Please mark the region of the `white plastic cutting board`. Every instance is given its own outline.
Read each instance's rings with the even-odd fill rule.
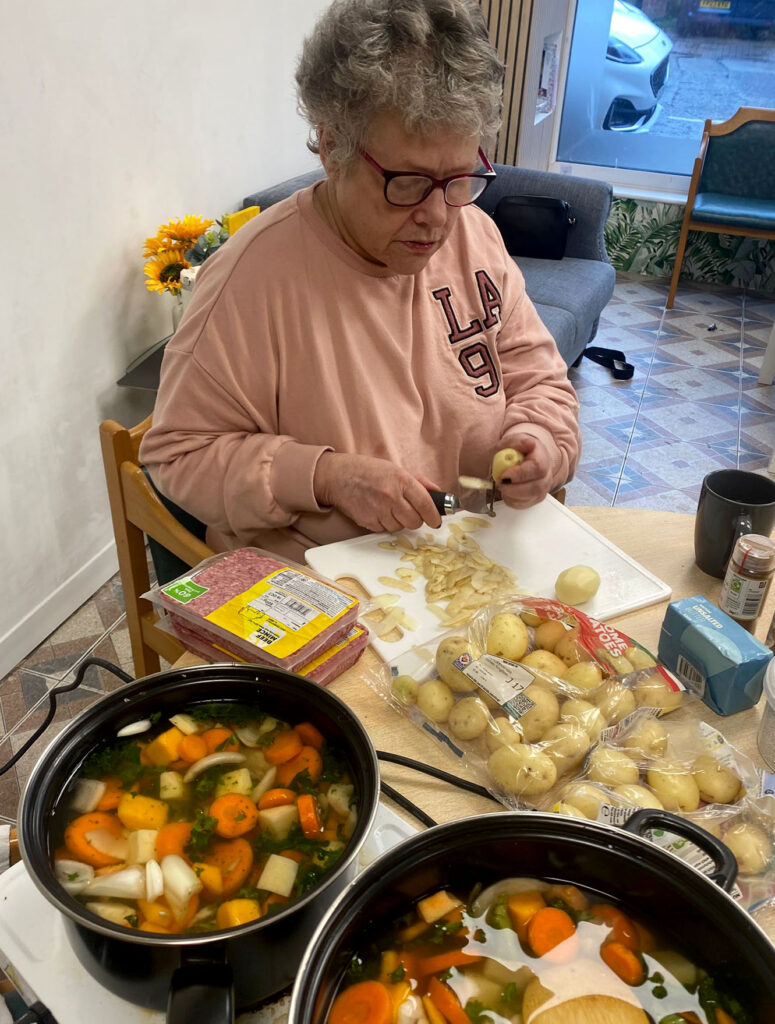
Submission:
[[[497,502],[495,518],[483,517],[491,527],[477,530],[472,534],[488,557],[515,572],[517,586],[532,596],[554,598],[554,581],[562,570],[576,564],[586,564],[596,569],[602,578],[599,592],[582,608],[587,615],[602,620],[667,599],[671,594],[671,588],[589,526],[574,513],[548,495],[541,503],[528,509],[515,510]],[[370,596],[390,592],[390,588],[377,581],[379,576],[394,576],[396,568],[408,566],[399,559],[404,552],[380,548],[379,543],[396,535],[372,534],[307,550],[304,556],[311,568],[333,580],[348,578],[358,581]],[[423,580],[419,580],[414,594],[396,590],[400,605],[420,623],[417,631],[404,631],[401,640],[389,642],[372,635],[372,645],[385,660],[391,661],[415,645],[424,643],[443,630],[438,618],[426,608]],[[449,535],[449,525],[471,514],[460,512],[444,518],[442,527],[432,535],[443,544]],[[426,530],[404,532],[413,542]]]

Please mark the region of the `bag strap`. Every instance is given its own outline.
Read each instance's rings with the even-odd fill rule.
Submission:
[[[610,370],[614,379],[619,380],[630,380],[634,374],[634,366],[626,361],[624,353],[620,351],[596,346],[588,346],[582,354],[596,363],[605,367]]]

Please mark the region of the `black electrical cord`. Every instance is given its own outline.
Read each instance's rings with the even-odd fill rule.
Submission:
[[[484,787],[441,770],[398,754],[377,750],[376,753],[379,760],[404,766],[422,772],[466,791],[471,792],[489,799],[494,799],[491,793]]]
[[[85,672],[92,666],[99,667],[111,672],[118,677],[125,683],[134,682],[133,677],[128,674],[112,663],[99,657],[90,657],[83,660],[77,670],[73,682],[64,686],[58,686],[48,691],[47,697],[49,706],[45,717],[42,723],[28,739],[5,764],[0,767],[0,777],[14,766],[42,734],[51,722],[56,712],[57,699],[60,694],[71,692],[81,685]]]
[[[438,823],[410,800],[391,786],[380,779],[380,787],[382,792],[427,827],[435,827]]]

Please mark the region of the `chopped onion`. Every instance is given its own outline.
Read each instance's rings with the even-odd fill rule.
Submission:
[[[95,876],[84,891],[84,895],[94,896],[142,899],[146,897],[146,875],[145,868],[141,866],[132,866],[113,873],[101,876]]]
[[[248,747],[254,748],[259,746],[259,738],[264,732],[268,731],[261,726],[263,725],[254,724],[245,726],[235,727],[234,732],[242,744]]]
[[[189,715],[184,713],[180,713],[170,717],[170,722],[186,735],[190,735],[197,734],[200,730],[199,723]]]
[[[86,833],[85,839],[96,850],[119,861],[128,859],[129,841],[124,836],[116,837],[105,829],[97,829]]]
[[[187,913],[191,897],[202,889],[203,885],[197,875],[183,858],[176,854],[168,854],[162,859],[161,866],[164,882],[164,895],[178,923],[183,921]]]
[[[95,810],[106,789],[106,784],[101,781],[89,779],[80,779],[76,784],[74,792],[74,797],[71,805],[73,810],[79,813],[89,813]]]
[[[126,927],[129,925],[129,920],[138,913],[132,905],[99,901],[91,901],[86,904],[86,908],[93,913],[112,923]]]
[[[207,755],[191,765],[183,778],[183,782],[187,783],[191,781],[204,771],[211,767],[218,765],[239,764],[244,763],[246,759],[244,754],[236,753],[221,752]]]
[[[163,894],[164,888],[164,880],[161,866],[154,858],[146,862],[145,867],[146,898],[149,902],[153,902]]]
[[[272,765],[254,788],[251,794],[251,798],[255,803],[266,792],[273,786],[277,773],[277,767]]]
[[[152,725],[151,721],[147,719],[134,722],[127,725],[118,730],[116,735],[119,737],[127,737],[141,734],[151,729]]]
[[[65,890],[72,895],[82,892],[94,877],[94,870],[92,866],[78,861],[67,859],[60,859],[55,862],[55,872],[57,879]]]

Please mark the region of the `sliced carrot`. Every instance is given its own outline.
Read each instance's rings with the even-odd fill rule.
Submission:
[[[298,797],[297,805],[301,827],[306,838],[318,838],[322,831],[322,826],[316,798],[311,794],[303,794]]]
[[[272,906],[282,906],[286,905],[290,902],[289,898],[271,892],[265,899],[261,905],[262,913],[266,914]]]
[[[405,942],[409,942],[418,937],[430,928],[430,924],[424,921],[418,921],[413,924],[409,925],[398,933],[398,938]]]
[[[553,907],[545,907],[536,912],[531,918],[527,926],[527,940],[531,949],[537,956],[542,957],[549,953],[557,946],[574,936],[576,929],[572,918],[563,910]]]
[[[318,750],[321,749],[325,741],[323,734],[311,723],[304,722],[294,727],[302,740],[303,744],[314,747]]]
[[[121,862],[94,869],[95,876],[103,877],[107,875],[111,875],[123,870],[126,866],[124,862]]]
[[[87,837],[90,832],[98,830],[105,830],[112,836],[117,838],[121,836],[123,827],[117,816],[111,813],[94,811],[77,817],[67,826],[64,836],[65,844],[73,857],[78,860],[97,868],[119,863],[122,859],[99,851],[93,847]]]
[[[304,854],[297,850],[291,849],[280,851],[279,855],[295,861],[297,863],[301,863],[305,858]]]
[[[106,788],[95,809],[100,812],[105,812],[115,810],[118,806],[124,791],[123,783],[119,777],[107,777],[101,780],[105,785]]]
[[[190,762],[180,759],[170,763],[167,767],[167,771],[185,772],[190,766]]]
[[[591,913],[597,918],[603,921],[611,930],[609,941],[619,942],[635,952],[640,952],[641,948],[638,930],[632,921],[618,908],[609,904],[596,904],[590,907]]]
[[[387,987],[377,981],[369,980],[351,985],[336,997],[328,1015],[328,1024],[392,1024],[393,1016],[393,1007]],[[466,1016],[465,1024],[471,1024]]]
[[[194,763],[207,755],[208,751],[207,741],[201,736],[194,734],[184,736],[180,744],[178,752],[181,759],[190,764]]]
[[[223,897],[228,898],[240,889],[250,874],[253,863],[253,850],[249,842],[243,838],[234,839],[215,843],[210,853],[205,856],[205,861],[220,868],[223,882]]]
[[[238,751],[240,746],[239,741],[231,729],[223,727],[215,727],[200,734],[206,745],[208,753],[233,752]]]
[[[258,804],[259,810],[291,804],[295,803],[297,795],[294,791],[286,788],[275,788],[266,791],[259,799]]]
[[[289,786],[297,774],[307,771],[312,782],[317,782],[322,774],[322,758],[318,751],[312,746],[303,746],[298,754],[288,761],[279,766],[275,781],[282,786]]]
[[[189,860],[184,851],[186,846],[190,841],[193,826],[193,822],[173,822],[163,825],[157,832],[155,845],[156,859],[160,862],[166,855],[175,854]]]
[[[546,907],[546,903],[540,891],[536,890],[528,890],[521,892],[514,893],[507,897],[507,910],[512,926],[517,933],[520,941],[525,942],[527,937],[527,927],[533,916],[540,910]]]
[[[217,820],[215,828],[216,833],[225,838],[234,838],[245,834],[255,827],[258,820],[258,810],[254,801],[247,796],[236,793],[229,793],[215,799],[210,807],[209,814]]]
[[[430,979],[428,986],[428,997],[436,1008],[443,1016],[449,1024],[471,1024],[470,1019],[463,1008],[454,992],[433,975]]]
[[[631,986],[638,986],[644,982],[646,975],[642,961],[638,954],[622,943],[617,941],[611,941],[603,944],[600,950],[601,959],[622,981]]]
[[[279,733],[276,737],[267,747],[264,752],[267,761],[272,764],[281,765],[295,758],[301,751],[304,745],[300,736],[295,730],[291,729]]]
[[[720,1007],[715,1007],[716,1020],[715,1024],[736,1024],[735,1020],[724,1010]]]
[[[424,976],[441,973],[449,968],[472,964],[480,961],[483,956],[469,954],[461,950],[452,950],[432,956],[418,959],[417,967],[418,973]]]

